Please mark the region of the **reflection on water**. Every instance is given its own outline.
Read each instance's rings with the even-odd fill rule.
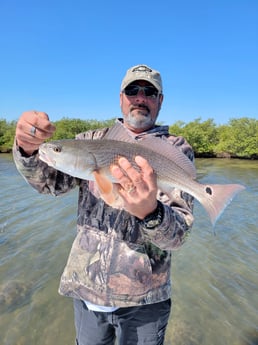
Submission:
[[[206,183],[242,183],[248,188],[238,195],[225,211],[213,229],[206,214],[197,202],[195,206],[195,224],[191,235],[186,243],[180,250],[173,253],[172,279],[173,283],[173,307],[166,338],[166,345],[243,345],[258,344],[258,318],[257,314],[258,306],[257,290],[258,276],[257,238],[258,210],[258,161],[200,159],[196,161],[201,181]],[[35,344],[39,345],[74,344],[74,335],[72,303],[70,299],[59,296],[57,292],[60,276],[66,261],[75,233],[77,191],[63,197],[55,198],[38,194],[29,187],[17,172],[10,155],[0,155],[0,175],[1,179],[0,212],[0,333],[1,345],[22,345]]]

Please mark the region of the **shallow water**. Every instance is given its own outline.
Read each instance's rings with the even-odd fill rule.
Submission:
[[[196,202],[194,213],[196,220],[190,237],[181,249],[173,253],[172,279],[173,283],[173,306],[166,337],[166,345],[241,345],[258,344],[258,298],[257,294],[258,274],[258,244],[257,240],[258,218],[258,161],[197,159],[196,163],[201,181],[209,183],[240,183],[246,186],[246,190],[240,193],[226,209],[214,228],[210,224],[208,217],[201,206]],[[40,195],[27,185],[14,166],[11,155],[1,154],[0,159],[0,176],[1,180],[0,203],[0,345],[35,345],[74,344],[74,334],[72,300],[59,296],[57,292],[60,276],[64,267],[75,233],[77,191],[58,198]]]

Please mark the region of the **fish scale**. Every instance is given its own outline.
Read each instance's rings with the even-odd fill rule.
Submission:
[[[42,144],[39,149],[39,158],[56,169],[81,179],[90,180],[95,180],[94,172],[99,172],[99,177],[106,181],[116,182],[110,171],[110,166],[116,163],[119,157],[124,157],[128,159],[133,166],[139,169],[134,160],[135,156],[139,155],[146,159],[152,167],[157,176],[157,182],[159,189],[168,194],[175,188],[177,188],[191,195],[201,203],[208,213],[212,224],[214,224],[225,208],[230,202],[236,194],[246,188],[238,184],[211,184],[207,185],[199,183],[195,178],[195,170],[192,163],[182,152],[166,141],[153,137],[146,138],[139,141],[128,140],[124,141],[109,138],[99,139],[71,140],[73,139],[54,141]],[[98,185],[100,181],[96,181]]]

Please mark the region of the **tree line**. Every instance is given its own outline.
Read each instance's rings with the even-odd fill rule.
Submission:
[[[187,123],[182,121],[178,121],[169,126],[169,134],[184,136],[194,149],[196,157],[230,157],[235,158],[258,159],[258,120],[246,117],[236,119],[230,119],[228,123],[223,125],[216,125],[213,119],[203,121],[199,118]],[[63,118],[53,123],[56,127],[56,131],[51,140],[74,138],[76,134],[89,130],[111,126],[114,123],[115,119],[100,121],[91,119],[89,120]],[[5,119],[0,119],[0,152],[11,152],[15,133],[16,121],[7,122]]]

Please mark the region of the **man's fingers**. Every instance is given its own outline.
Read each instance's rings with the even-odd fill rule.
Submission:
[[[33,111],[28,111],[23,113],[19,119],[17,124],[16,131],[16,140],[19,146],[23,148],[27,153],[31,153],[37,149],[41,143],[52,136],[55,130],[55,126],[49,121],[49,116],[45,113],[32,110]]]
[[[30,133],[24,132],[22,131],[17,138],[18,142],[25,142],[29,144],[30,143],[38,146],[46,139],[45,136],[41,136],[40,131],[37,131],[36,129],[35,135],[34,135]]]
[[[118,165],[113,165],[110,167],[112,175],[119,181],[120,180],[124,177],[124,173],[120,168]]]
[[[44,112],[37,111],[33,111],[37,117],[38,116],[40,118],[44,119],[49,121],[49,117],[48,114],[47,114]]]
[[[142,169],[140,170],[144,172],[144,174],[152,174],[153,172],[153,171],[152,167],[151,167],[146,159],[140,156],[136,156],[135,159],[136,164]]]
[[[40,112],[34,111],[32,112],[27,112],[29,113],[27,119],[28,124],[34,127],[42,132],[46,132],[47,135],[50,137],[55,130],[55,126],[49,121],[49,118],[47,114],[43,112]]]
[[[132,182],[136,184],[140,183],[142,179],[141,178],[141,171],[139,170],[129,162],[126,158],[122,157],[121,157],[118,162],[121,168],[125,173],[129,180],[129,182]]]
[[[142,219],[156,208],[157,202],[157,182],[156,175],[146,159],[142,157],[138,156],[134,159],[136,164],[131,164],[126,158],[122,157],[119,159],[117,165],[111,166],[111,172],[121,187],[118,191],[124,202],[124,209],[139,218]]]
[[[23,135],[27,134],[31,137],[37,137],[42,140],[44,140],[50,137],[51,137],[55,130],[55,126],[49,121],[49,118],[47,114],[43,112],[31,111],[27,111],[22,114],[17,124],[17,127],[16,134],[19,140]]]
[[[140,172],[137,171],[131,164],[128,160],[123,157],[121,157],[118,161],[118,165],[115,165],[111,166],[111,171],[112,175],[116,178],[117,182],[121,185],[124,190],[131,190],[131,189],[133,185],[139,183],[140,179],[141,179]]]

